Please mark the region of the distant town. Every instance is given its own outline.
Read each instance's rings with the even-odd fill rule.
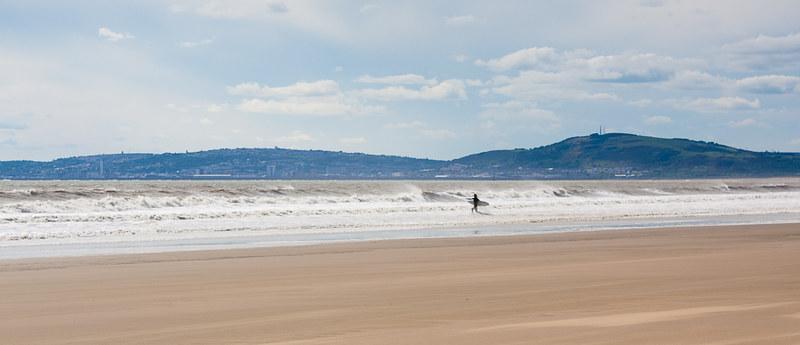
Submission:
[[[800,153],[753,152],[708,142],[679,139],[667,139],[616,133],[569,138],[558,143],[538,148],[488,151],[448,161],[393,156],[313,150],[296,150],[277,148],[254,148],[224,149],[196,152],[155,154],[137,153],[124,153],[64,158],[47,162],[27,161],[0,161],[0,178],[7,179],[612,179],[800,176]]]

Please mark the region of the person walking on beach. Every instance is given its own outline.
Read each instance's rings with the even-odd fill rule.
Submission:
[[[475,212],[479,212],[478,210],[478,206],[480,201],[476,193],[475,193],[472,199],[473,206],[472,210],[473,214]]]

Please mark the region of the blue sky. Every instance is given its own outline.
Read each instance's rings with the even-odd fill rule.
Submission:
[[[800,2],[794,1],[432,1],[139,1],[130,3],[86,1],[0,1],[0,159],[50,159],[63,156],[121,152],[180,152],[225,147],[285,147],[354,151],[446,159],[497,148],[534,147],[594,132],[602,125],[610,131],[707,140],[754,150],[800,151]]]

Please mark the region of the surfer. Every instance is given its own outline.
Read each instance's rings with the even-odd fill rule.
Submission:
[[[473,205],[472,212],[478,212],[478,208],[480,200],[479,199],[476,193],[473,196],[472,201]]]

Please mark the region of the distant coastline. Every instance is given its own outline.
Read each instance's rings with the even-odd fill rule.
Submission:
[[[145,153],[126,153],[62,158],[47,162],[18,160],[0,162],[0,179],[15,180],[204,180],[213,179],[236,180],[572,180],[595,179],[680,179],[785,177],[800,176],[800,153],[754,152],[708,142],[683,139],[668,139],[620,133],[610,133],[569,138],[557,143],[536,148],[487,151],[447,161],[394,156],[315,150],[298,150],[278,148],[253,148],[221,149],[196,152],[155,154]]]

